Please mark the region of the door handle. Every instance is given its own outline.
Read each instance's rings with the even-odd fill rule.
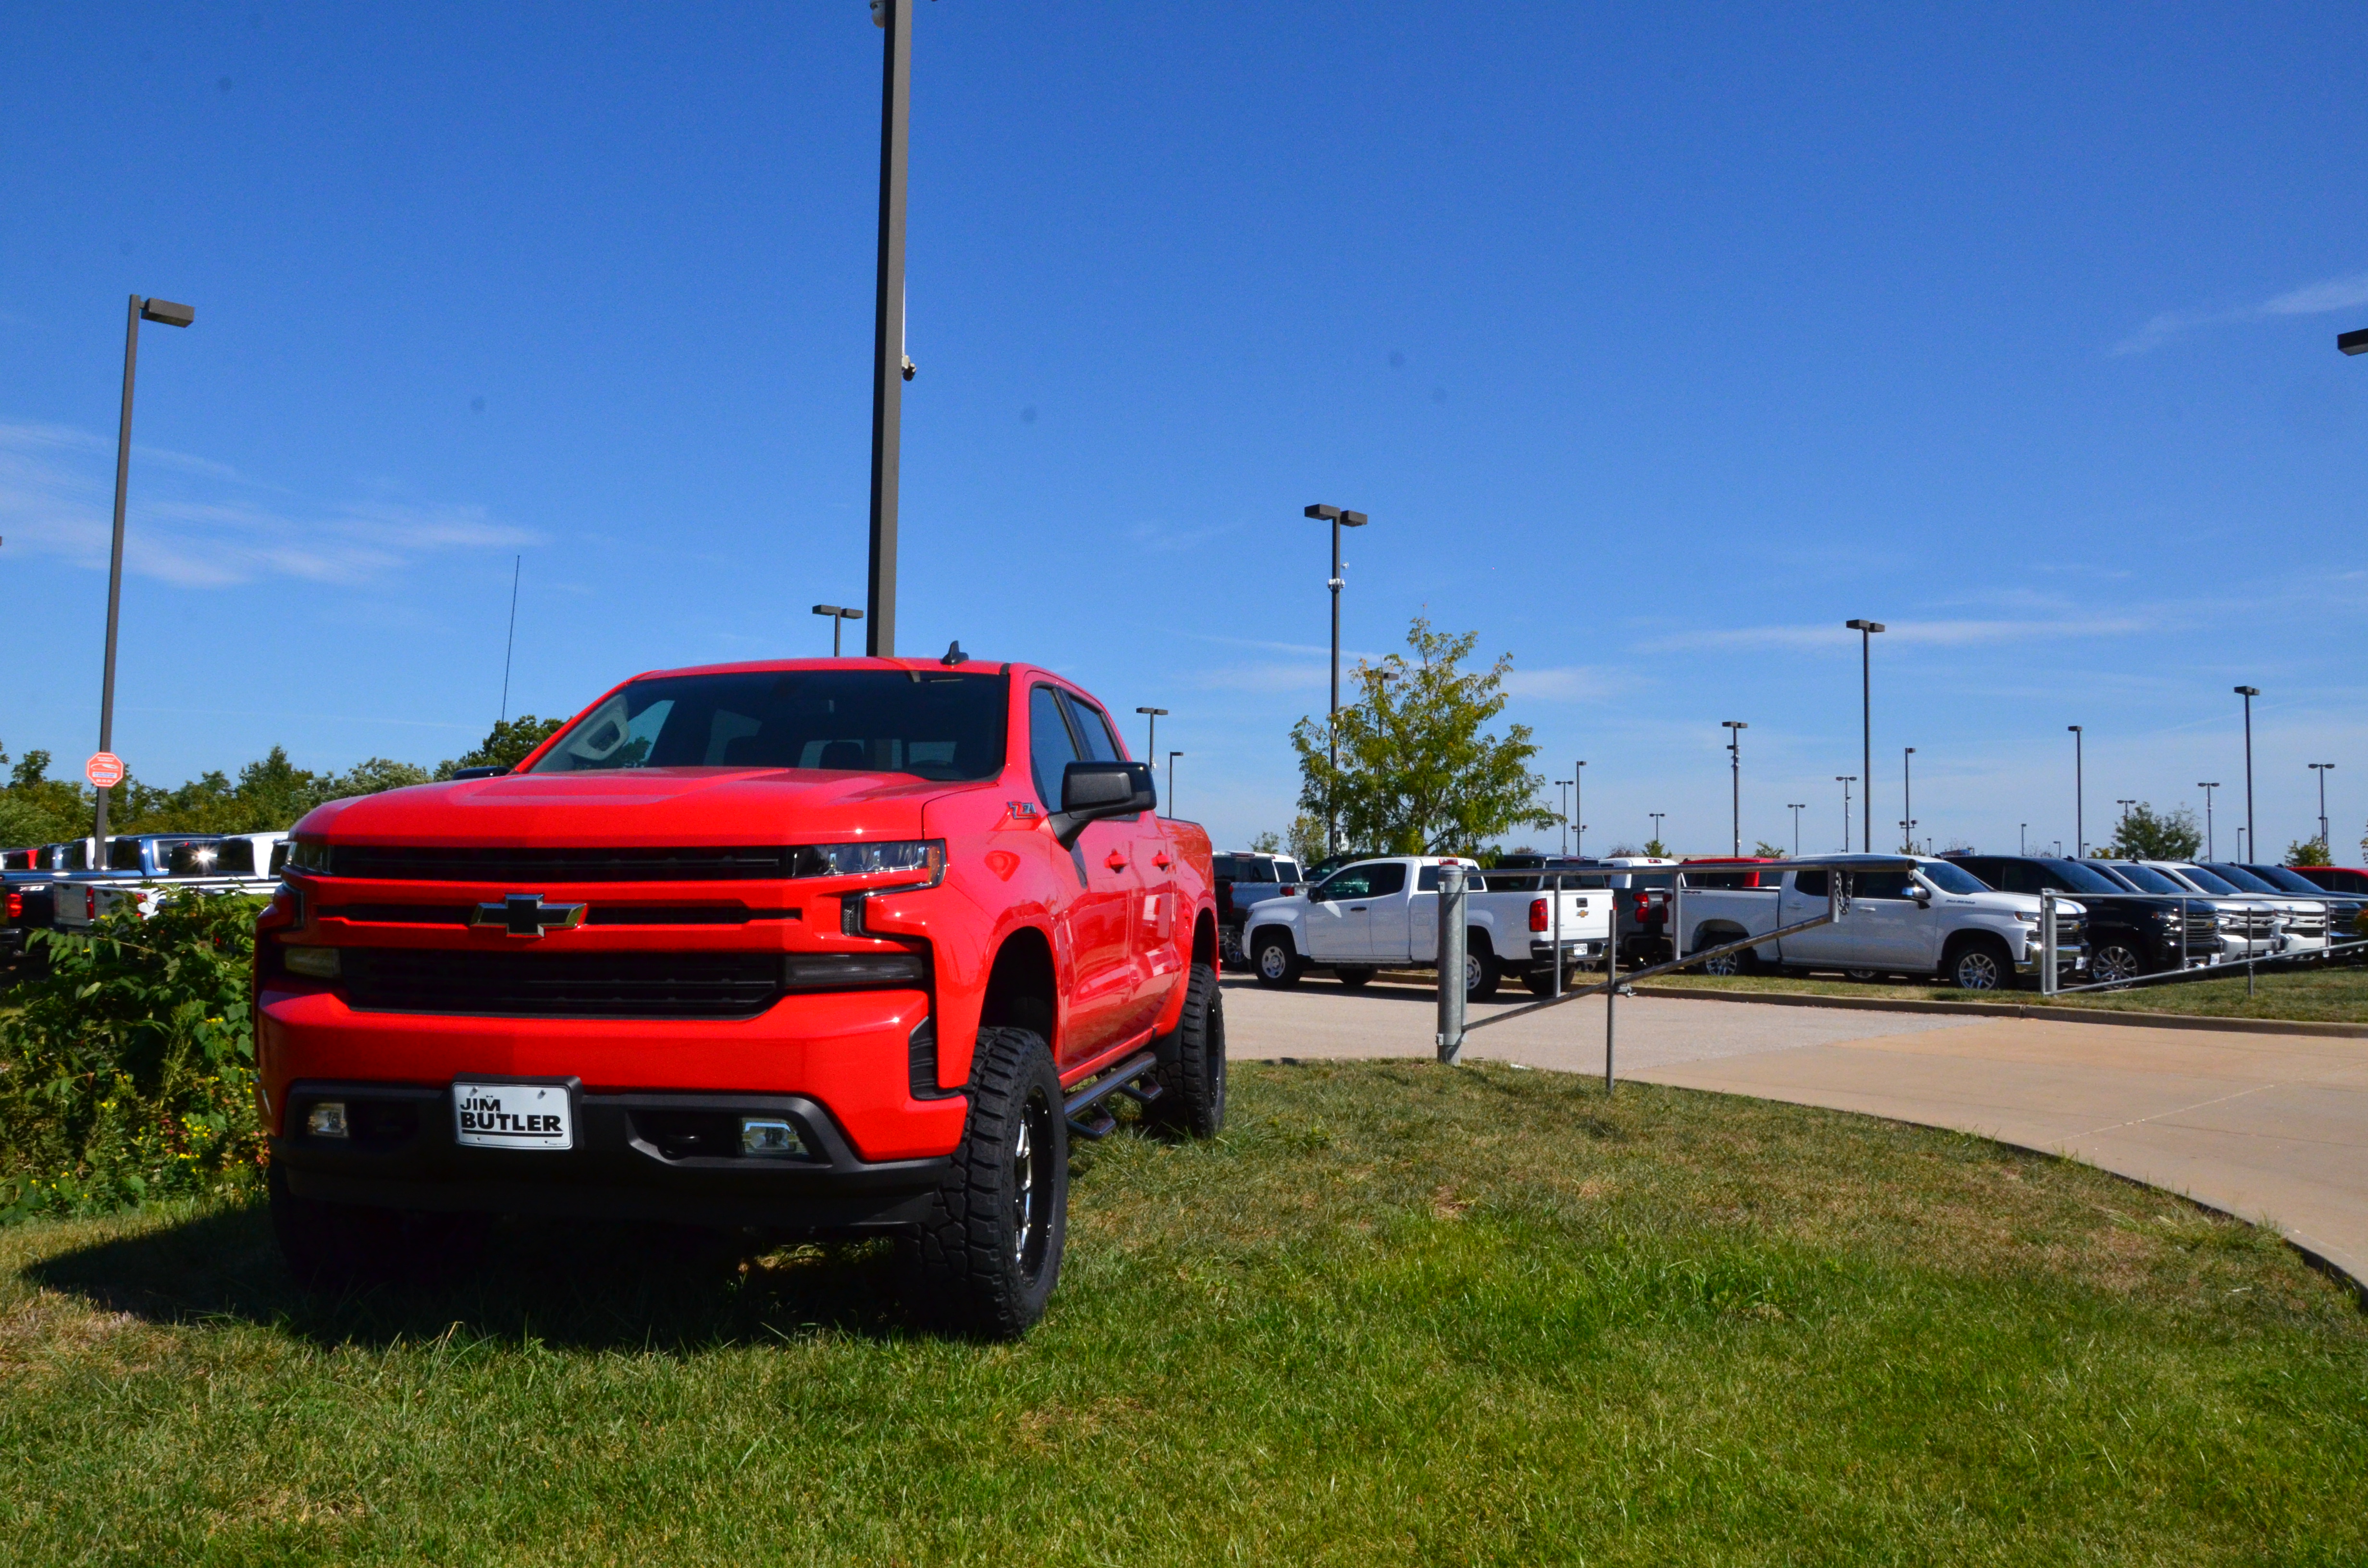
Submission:
[[[1105,864],[1111,871],[1119,871],[1125,869],[1127,862],[1123,855],[1116,850],[1112,850],[1107,858]]]
[[[1367,912],[1367,906],[1361,905],[1357,905],[1353,906],[1349,906],[1350,912],[1355,912],[1359,913]]]

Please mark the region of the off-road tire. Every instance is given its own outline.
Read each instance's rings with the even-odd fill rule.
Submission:
[[[929,1199],[928,1214],[903,1248],[907,1304],[920,1322],[940,1332],[982,1340],[1016,1340],[1041,1317],[1057,1280],[1065,1239],[1068,1136],[1061,1082],[1045,1041],[1030,1029],[996,1026],[979,1029],[968,1089],[970,1104],[964,1132],[947,1174]]]
[[[1334,967],[1334,977],[1341,986],[1353,990],[1363,987],[1374,978],[1377,970],[1369,966],[1346,965]]]
[[[1196,964],[1189,976],[1185,1004],[1175,1035],[1175,1060],[1154,1076],[1163,1094],[1149,1104],[1147,1119],[1154,1125],[1191,1139],[1213,1138],[1224,1127],[1227,1096],[1227,1059],[1222,989],[1213,970]]]
[[[1304,971],[1304,960],[1295,951],[1289,938],[1278,932],[1258,937],[1253,954],[1253,969],[1258,983],[1269,988],[1289,988],[1297,985]]]
[[[487,1224],[483,1216],[406,1212],[301,1197],[290,1190],[284,1167],[274,1165],[267,1175],[269,1215],[274,1235],[286,1264],[301,1286],[309,1290],[338,1290],[360,1284],[402,1282],[441,1277],[475,1262]]]
[[[2016,975],[2009,954],[2002,942],[1993,937],[1970,940],[1949,960],[1946,977],[1950,983],[1961,990],[2001,990],[2012,987]]]

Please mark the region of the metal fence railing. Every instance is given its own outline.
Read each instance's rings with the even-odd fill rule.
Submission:
[[[2038,895],[2042,903],[2041,930],[2043,949],[2040,989],[2044,997],[2231,977],[2231,971],[2242,968],[2252,995],[2260,969],[2283,971],[2368,954],[2368,938],[2340,939],[2330,923],[2322,947],[2290,947],[2291,933],[2278,911],[2268,905],[2200,894],[2112,893],[2113,901],[2178,907],[2180,947],[2177,967],[2066,985],[2061,983],[2055,960],[2058,943],[2058,906],[2062,903],[2082,903],[2082,894],[2050,890]],[[2213,913],[2213,932],[2209,950],[2199,949],[2194,941],[2194,912],[2199,906]],[[2238,903],[2245,917],[2240,925],[2222,924],[2229,903]],[[2231,932],[2240,933],[2246,951],[2228,953],[2224,947]],[[2269,950],[2255,950],[2255,943],[2267,940]],[[2291,902],[2311,903],[2300,894]]]
[[[1437,1056],[1443,1064],[1458,1063],[1468,1033],[1600,994],[1606,997],[1606,1091],[1616,1085],[1616,997],[1641,980],[1700,965],[1713,960],[1830,924],[1841,918],[1849,906],[1848,876],[1855,872],[1908,870],[1917,863],[1911,857],[1859,855],[1798,858],[1755,863],[1748,869],[1759,875],[1779,875],[1789,870],[1829,869],[1843,873],[1829,877],[1827,913],[1801,922],[1690,953],[1681,953],[1684,874],[1680,867],[1673,878],[1665,922],[1673,956],[1670,960],[1620,973],[1621,900],[1613,896],[1605,946],[1605,981],[1570,992],[1561,990],[1561,940],[1556,934],[1555,959],[1557,994],[1472,1021],[1468,1017],[1465,973],[1467,965],[1466,909],[1471,878],[1463,865],[1442,866],[1439,898]],[[1518,875],[1552,881],[1558,892],[1568,872],[1522,870]],[[1584,873],[1590,882],[1598,877],[1650,874],[1611,868]],[[1718,874],[1734,875],[1735,866],[1719,866]]]

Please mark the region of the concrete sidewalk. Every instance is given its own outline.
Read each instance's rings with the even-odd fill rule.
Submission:
[[[1761,1008],[1645,995],[1619,1001],[1617,1062],[1621,1077],[1838,1108],[1963,1131],[2075,1158],[2271,1226],[2368,1288],[2368,1042],[2248,1032],[2091,1026],[2077,1022],[1798,1008]],[[1292,993],[1226,982],[1229,1050],[1236,1059],[1433,1056],[1434,1001],[1429,992],[1377,984],[1355,994],[1314,978]],[[1601,1075],[1604,1057],[1604,1002],[1594,997],[1471,1035],[1465,1056]],[[1473,1009],[1474,1021],[1519,1003]]]

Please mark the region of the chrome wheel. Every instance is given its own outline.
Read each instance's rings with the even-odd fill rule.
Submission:
[[[1042,1217],[1041,1213],[1036,1152],[1047,1134],[1048,1104],[1041,1093],[1031,1095],[1025,1106],[1013,1145],[1010,1199],[1014,1258],[1023,1271],[1032,1276],[1042,1261]]]
[[[2094,956],[2091,964],[2091,977],[2095,982],[2118,986],[2124,985],[2142,972],[2142,964],[2138,956],[2129,948],[2116,944],[2100,949]]]
[[[1464,988],[1468,997],[1480,987],[1484,973],[1484,967],[1478,956],[1467,951],[1464,960]]]
[[[1706,960],[1702,966],[1702,973],[1713,976],[1736,976],[1743,972],[1742,965],[1743,952],[1740,950]]]
[[[1961,955],[1956,961],[1953,970],[1953,978],[1957,988],[1970,990],[1998,989],[2003,978],[2002,968],[1995,955],[1984,949],[1974,949]]]
[[[1281,980],[1286,975],[1289,966],[1289,954],[1280,944],[1269,944],[1259,949],[1258,957],[1259,973],[1269,980]]]

